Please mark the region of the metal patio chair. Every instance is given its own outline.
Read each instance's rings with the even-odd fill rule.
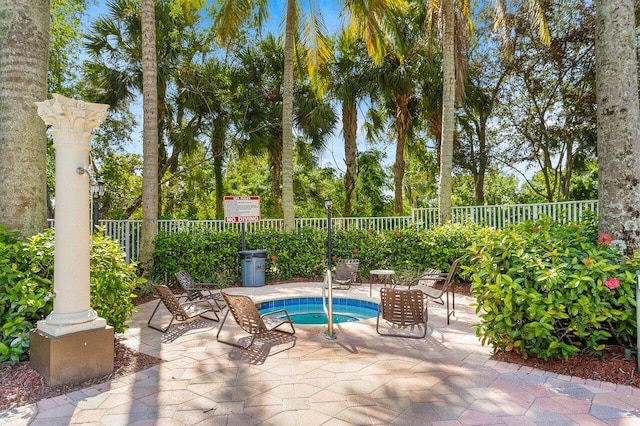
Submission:
[[[427,331],[427,326],[428,314],[424,294],[419,290],[414,290],[394,288],[380,288],[380,295],[381,299],[380,301],[376,323],[376,331],[383,336],[387,336],[413,338],[425,338]],[[380,318],[400,329],[424,327],[422,334],[414,335],[409,333],[405,334],[396,334],[380,331]]]
[[[259,311],[251,298],[244,295],[234,295],[223,292],[221,294],[227,306],[227,310],[221,323],[216,337],[219,342],[242,348],[243,349],[249,349],[254,343],[256,339],[277,344],[282,342],[282,336],[295,334],[295,329],[287,311],[283,309],[260,315]],[[245,332],[251,335],[248,344],[242,344],[220,339],[220,334],[230,312],[239,327]],[[279,329],[283,326],[289,327],[291,331]],[[282,315],[281,319],[278,315]]]
[[[182,322],[198,317],[206,313],[211,312],[215,315],[215,319],[206,317],[205,318],[219,322],[218,309],[207,299],[192,301],[180,302],[170,289],[164,285],[155,285],[154,288],[160,299],[149,319],[147,324],[149,327],[164,333],[170,328],[174,320]],[[152,325],[152,320],[161,304],[164,304],[172,316],[172,318],[168,325],[164,328],[158,325]]]
[[[362,282],[359,272],[359,259],[345,259],[337,261],[336,270],[331,284],[335,284],[339,285],[332,288],[348,288],[352,285],[360,285]]]
[[[197,283],[185,269],[175,273],[176,279],[185,292],[187,299],[191,301],[206,299],[210,299],[214,301],[217,308],[221,311],[223,307],[220,306],[220,302],[222,302],[222,298],[220,294],[220,289],[217,283]]]
[[[447,273],[435,272],[430,273],[426,272],[419,278],[408,285],[409,289],[416,289],[422,291],[427,299],[442,305],[446,305],[447,315],[447,324],[450,324],[450,317],[455,315],[455,290],[454,281],[457,270],[462,258],[457,258],[452,264]],[[444,281],[440,288],[436,288],[433,284]],[[451,308],[450,310],[449,295],[451,292]],[[446,296],[446,303],[443,299],[443,296]]]

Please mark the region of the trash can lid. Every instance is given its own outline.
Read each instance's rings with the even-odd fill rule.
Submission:
[[[239,253],[242,259],[257,258],[266,258],[266,249],[258,249],[256,250],[240,250]]]

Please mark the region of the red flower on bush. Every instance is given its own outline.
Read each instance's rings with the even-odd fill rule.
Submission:
[[[271,255],[271,261],[276,261],[277,257],[275,255]]]
[[[538,226],[535,227],[531,230],[534,232],[538,232],[540,229],[540,227],[536,227]]]
[[[353,249],[353,253],[356,254],[360,253],[359,252],[359,250],[360,249],[357,248]]]
[[[399,232],[397,232],[396,235],[397,238],[400,238],[401,237],[401,233]]]
[[[337,257],[338,256],[332,255],[332,260],[335,261]]]
[[[612,243],[612,238],[610,234],[602,233],[601,232],[598,236],[598,241],[600,244],[609,245]]]
[[[619,280],[617,278],[613,277],[614,278],[608,278],[604,283],[605,286],[612,290],[620,286]]]
[[[369,233],[370,233],[374,230],[372,228],[368,228],[367,231]]]

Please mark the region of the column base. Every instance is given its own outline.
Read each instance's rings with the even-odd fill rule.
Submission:
[[[109,326],[103,328],[79,332],[57,337],[45,333],[38,329],[30,332],[30,365],[43,376],[47,384],[51,386],[76,383],[110,374],[113,372],[114,353],[114,334],[113,327]]]
[[[106,320],[97,316],[95,319],[85,322],[70,324],[61,324],[59,325],[50,323],[45,320],[41,320],[37,322],[37,330],[52,336],[59,337],[70,334],[97,329],[104,329],[107,325]]]

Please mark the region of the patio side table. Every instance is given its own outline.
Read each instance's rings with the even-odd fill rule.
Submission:
[[[382,269],[376,269],[368,271],[371,276],[376,276],[382,280],[385,287],[390,279],[390,284],[392,288],[395,286],[394,276],[395,272],[394,270]],[[369,283],[370,287],[370,296],[372,296],[372,284],[371,279]]]

